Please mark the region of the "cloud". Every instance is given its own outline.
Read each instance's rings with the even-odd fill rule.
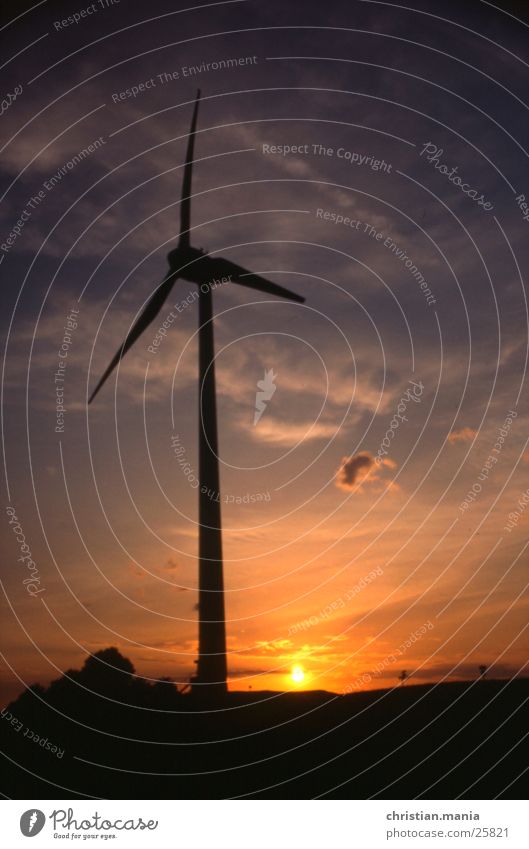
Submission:
[[[184,327],[173,326],[154,357],[146,350],[171,307],[173,301],[169,299],[166,312],[162,312],[138,341],[136,345],[122,360],[112,379],[119,373],[119,388],[130,400],[141,404],[144,400],[144,384],[148,365],[147,398],[153,401],[164,399],[175,373],[174,352],[183,350],[187,343],[186,353],[180,360],[177,375],[178,389],[193,385],[197,378],[197,344],[195,340],[189,341],[189,334]],[[136,296],[132,312],[129,303],[132,295],[126,294],[112,306],[99,330],[99,323],[107,303],[99,299],[82,301],[68,356],[69,377],[76,390],[69,398],[69,410],[86,411],[86,371],[95,337],[97,333],[89,384],[93,386],[115,353],[117,345],[125,336],[141,303],[141,298]],[[41,376],[55,372],[66,319],[75,303],[71,296],[59,290],[49,300],[46,311],[39,321],[35,345],[36,354],[31,361],[33,405],[54,409],[55,400],[46,389]],[[6,367],[6,381],[10,387],[17,388],[26,380],[28,367],[27,346],[32,341],[35,330],[33,321],[21,319],[12,343],[11,352]],[[100,410],[113,403],[113,392],[108,390],[99,396],[92,406],[93,411]]]
[[[294,645],[290,639],[278,639],[270,641],[257,641],[255,647],[251,651],[257,655],[262,653],[266,654],[271,653],[276,654],[291,650]]]
[[[261,441],[288,446],[293,446],[302,441],[332,438],[337,430],[336,425],[319,423],[307,422],[296,424],[279,421],[269,417],[261,420],[259,424],[251,434],[256,441]],[[244,428],[245,422],[239,425]]]
[[[477,431],[469,427],[465,427],[457,431],[453,431],[448,435],[447,440],[450,444],[454,444],[458,442],[469,442],[477,435]]]
[[[368,452],[360,452],[351,456],[342,458],[341,465],[337,472],[336,481],[336,485],[340,488],[349,491],[354,489],[356,483],[364,480],[375,462],[373,455]]]
[[[378,463],[370,452],[359,452],[354,455],[342,458],[341,465],[336,474],[336,486],[348,492],[353,490],[362,491],[362,483],[369,483],[375,492],[390,491],[397,492],[401,490],[399,484],[392,480],[382,480],[383,467],[392,470],[397,469],[397,464],[389,458],[384,458]],[[375,472],[371,470],[376,466]]]

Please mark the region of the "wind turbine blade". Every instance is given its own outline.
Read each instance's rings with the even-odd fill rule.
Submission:
[[[252,289],[293,301],[299,303],[305,303],[305,298],[277,284],[271,282],[257,275],[247,272],[243,272],[249,276],[244,277],[238,277],[232,281]]]
[[[198,110],[201,94],[200,88],[198,89],[192,119],[188,141],[182,190],[181,211],[180,240],[180,246],[189,247],[190,243],[190,234],[191,218],[190,214],[192,177],[192,164],[194,156],[194,141],[196,129]]]
[[[171,275],[169,278],[164,280],[149,300],[141,314],[132,327],[122,345],[117,352],[90,396],[88,403],[90,404],[116,366],[141,334],[155,318],[169,294],[177,278]]]
[[[239,284],[255,290],[280,297],[300,303],[304,303],[305,298],[279,285],[269,281],[259,275],[249,272],[231,261],[220,258],[210,257],[212,273],[211,277],[231,277],[231,282]]]

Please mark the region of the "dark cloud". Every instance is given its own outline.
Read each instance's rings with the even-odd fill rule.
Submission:
[[[374,457],[368,452],[358,452],[357,454],[347,457],[342,458],[342,464],[337,473],[336,480],[336,484],[339,488],[347,490],[352,490],[359,479],[362,480],[374,464]]]

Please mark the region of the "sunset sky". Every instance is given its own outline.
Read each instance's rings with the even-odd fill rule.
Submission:
[[[185,3],[99,3],[77,23],[59,23],[90,4],[46,2],[8,26],[1,97],[23,88],[2,116],[0,244],[5,352],[2,401],[6,507],[14,511],[41,580],[32,597],[12,515],[4,509],[2,570],[3,702],[33,681],[47,682],[113,644],[150,680],[166,675],[183,684],[193,674],[197,648],[197,534],[198,414],[197,307],[190,282],[178,281],[158,320],[142,336],[89,408],[85,400],[167,267],[166,253],[176,244],[186,139],[197,85],[202,89],[193,178],[191,242],[304,295],[306,304],[288,303],[228,284],[214,292],[215,332],[230,689],[354,689],[393,686],[404,668],[419,682],[476,677],[478,664],[492,665],[491,677],[519,674],[527,660],[528,490],[527,306],[524,282],[528,269],[527,159],[527,25],[485,3],[410,2],[405,10],[380,2],[222,2],[186,10]],[[257,383],[272,368],[277,389],[254,426]],[[155,354],[147,350],[171,309],[177,314]],[[57,431],[56,386],[64,387],[64,431]],[[207,66],[230,59],[245,60],[219,71]],[[64,381],[55,380],[64,343]],[[506,3],[504,9],[519,16],[521,5]],[[303,680],[292,680],[293,667],[302,667]]]

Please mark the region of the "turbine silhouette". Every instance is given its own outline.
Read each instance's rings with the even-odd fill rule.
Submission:
[[[190,210],[193,155],[198,112],[201,93],[199,88],[195,102],[188,141],[181,200],[181,221],[178,247],[168,253],[169,268],[168,273],[148,302],[90,396],[91,402],[121,359],[159,313],[177,279],[183,279],[199,286],[199,429],[199,654],[196,674],[192,679],[192,691],[215,698],[224,694],[227,689],[227,667],[220,497],[210,497],[220,492],[214,352],[213,309],[211,285],[205,285],[220,277],[231,278],[230,282],[300,303],[304,302],[304,298],[245,269],[228,260],[210,256],[203,251],[190,246]]]

